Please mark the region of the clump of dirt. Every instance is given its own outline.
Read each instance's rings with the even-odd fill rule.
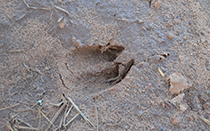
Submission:
[[[189,87],[189,85],[186,78],[179,73],[174,73],[170,75],[169,78],[170,89],[168,90],[172,93],[170,94],[178,94],[183,91]]]

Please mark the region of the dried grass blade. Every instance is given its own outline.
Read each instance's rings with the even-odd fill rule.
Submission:
[[[49,123],[55,127],[55,125],[47,118],[49,117],[46,117],[44,113],[38,108],[38,109],[41,113],[47,120]]]
[[[77,113],[69,122],[68,121],[66,125],[65,123],[65,127],[69,125],[72,121],[80,115],[80,113]]]
[[[21,104],[18,104],[10,106],[6,107],[5,105],[5,108],[1,108],[0,111],[10,108],[20,105]]]
[[[95,127],[89,120],[80,110],[76,104],[74,103],[70,97],[66,97],[72,104],[75,108],[85,120],[86,122],[94,127]],[[65,96],[64,93],[63,95]]]
[[[198,117],[207,124],[210,125],[210,121],[207,119],[201,116]]]
[[[52,124],[56,119],[66,105],[67,103],[65,99],[64,102],[64,103],[56,113],[52,119],[51,122],[53,122],[49,124],[45,131],[47,131],[50,127]]]
[[[23,129],[34,130],[40,130],[38,128],[28,127],[24,126],[20,126],[15,124],[13,126],[19,129]]]

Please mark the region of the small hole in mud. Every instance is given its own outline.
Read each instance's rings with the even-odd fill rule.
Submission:
[[[149,7],[151,7],[152,0],[150,0],[149,3]]]

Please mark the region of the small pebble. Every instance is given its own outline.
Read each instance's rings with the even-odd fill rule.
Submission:
[[[139,24],[143,24],[144,22],[144,21],[140,19],[138,20],[137,20]]]
[[[170,86],[169,90],[171,94],[178,94],[188,88],[188,84],[187,80],[182,74],[178,73],[174,73],[170,75],[169,78]]]
[[[100,1],[96,1],[95,4],[95,5],[99,5],[100,3]]]
[[[73,35],[72,40],[73,43],[76,42],[76,36],[75,38]]]
[[[65,18],[60,22],[59,21],[59,26],[62,30],[63,29],[66,23],[66,19]]]
[[[191,25],[191,22],[189,20],[189,25]]]
[[[59,4],[63,4],[63,1],[62,0],[58,0]]]
[[[173,39],[174,38],[174,34],[170,32],[169,32],[167,36],[169,40],[170,39]]]
[[[177,118],[176,116],[172,122],[174,125],[177,125],[181,123],[183,119],[181,116],[177,116]]]
[[[180,103],[181,103],[181,102],[183,99],[185,95],[186,94],[182,93],[172,99],[168,101],[171,103],[176,106]]]
[[[179,109],[183,112],[187,110],[188,106],[186,103],[185,104],[181,104],[179,105]]]
[[[203,31],[202,33],[201,31],[201,35],[204,35]]]
[[[166,27],[171,27],[173,25],[171,21],[169,21],[166,23]]]
[[[165,104],[163,103],[162,102],[162,107],[165,108]]]
[[[193,120],[193,119],[190,115],[188,118],[189,121]]]
[[[151,23],[147,25],[146,29],[149,30],[153,30],[154,27]]]
[[[101,100],[101,96],[100,97],[99,95],[98,100]]]
[[[161,1],[157,0],[159,1],[156,1],[154,5],[156,9],[159,9],[161,6]]]

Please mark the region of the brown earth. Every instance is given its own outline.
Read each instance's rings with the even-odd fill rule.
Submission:
[[[210,130],[210,23],[210,0],[199,1],[195,0],[144,0],[140,1],[134,0],[126,0],[122,1],[110,0],[105,1],[93,0],[87,1],[81,0],[0,0],[0,104],[0,130],[81,130],[114,130],[124,131],[145,130],[166,131],[195,130],[206,131]],[[75,107],[68,113],[73,104],[66,98],[70,98],[84,115],[78,113]],[[89,125],[85,118],[86,116],[90,120]],[[66,125],[74,117],[73,121]]]

